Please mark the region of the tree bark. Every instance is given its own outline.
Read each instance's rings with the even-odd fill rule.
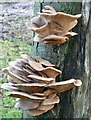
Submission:
[[[31,55],[34,57],[34,56],[39,55],[43,58],[50,61],[52,63],[56,64],[56,65],[59,69],[63,71],[63,74],[57,78],[57,81],[65,80],[73,78],[80,79],[82,80],[82,86],[78,88],[75,88],[71,90],[64,93],[59,94],[60,98],[60,103],[56,105],[55,106],[53,109],[42,115],[41,116],[33,117],[34,119],[43,118],[89,118],[90,116],[91,110],[91,106],[89,100],[91,100],[91,95],[89,95],[89,90],[91,83],[90,77],[91,73],[91,63],[90,65],[91,60],[91,56],[89,55],[91,51],[91,43],[89,38],[91,35],[91,28],[87,26],[90,26],[91,22],[90,13],[91,15],[90,1],[88,4],[85,0],[81,3],[57,3],[46,3],[40,4],[36,3],[35,6],[35,8],[42,8],[46,5],[52,5],[57,11],[61,11],[72,14],[77,14],[82,12],[82,18],[80,19],[78,24],[74,29],[75,32],[79,32],[77,36],[70,39],[69,42],[68,42],[63,45],[54,46],[50,45],[46,45],[42,43],[37,44],[37,43],[34,42],[33,44],[32,51]],[[38,11],[40,10],[38,9],[37,9]]]
[[[76,88],[65,93],[64,95],[64,92],[61,96],[61,100],[60,104],[61,108],[60,107],[60,112],[59,116],[62,118],[90,118],[91,114],[91,106],[89,100],[91,100],[91,98],[89,88],[91,84],[90,80],[91,70],[89,62],[91,62],[90,51],[91,53],[91,43],[89,37],[90,39],[91,33],[91,16],[90,18],[91,10],[91,3],[89,2],[83,1],[82,4],[82,18],[79,23],[77,27],[75,28],[78,32],[78,36],[76,37],[72,40],[70,40],[68,47],[67,53],[65,57],[64,64],[63,73],[63,77],[62,75],[63,80],[73,78],[77,78],[81,79],[83,84],[82,85],[80,88]],[[76,10],[76,6],[74,9]]]

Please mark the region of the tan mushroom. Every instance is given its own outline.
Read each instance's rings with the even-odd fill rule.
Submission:
[[[77,35],[77,33],[73,32],[67,32],[65,36],[68,36],[69,37]]]
[[[39,12],[40,16],[42,16],[47,20],[45,21],[50,21],[48,22],[59,24],[57,25],[61,26],[62,30],[62,33],[64,31],[68,31],[72,29],[77,23],[77,19],[82,16],[80,15],[82,14],[72,15],[61,12],[58,12],[54,14],[40,13]]]
[[[63,44],[70,39],[68,37],[74,36],[78,34],[74,32],[69,32],[65,33],[62,33],[66,35],[64,36],[56,35],[52,34],[54,35],[49,35],[45,37],[43,37],[39,35],[35,35],[34,40],[36,42],[42,42],[46,44],[56,45],[61,44]]]
[[[17,90],[15,91],[20,90],[16,87],[12,86],[12,83],[5,83],[3,84],[2,84],[1,88],[5,89],[6,90]]]
[[[52,105],[41,105],[36,109],[41,110],[43,110],[47,112],[47,111],[52,109],[53,108],[55,104],[50,104]]]
[[[51,35],[47,35],[49,36],[43,38],[42,41],[43,43],[48,44],[56,45],[59,44],[63,44],[70,39],[66,36],[62,37],[64,36]]]
[[[9,65],[14,68],[20,71],[22,71],[23,65],[20,61],[20,63],[16,61],[12,62],[9,62]]]
[[[30,29],[36,32],[41,35],[46,36],[50,34],[58,34],[62,36],[66,35],[63,33],[66,33],[74,27],[77,23],[77,19],[82,16],[81,15],[81,14],[76,15],[72,15],[60,12],[57,13],[53,14],[41,13],[39,13],[41,17],[44,17],[41,19],[45,19],[46,23],[43,25],[39,27],[37,27],[39,26],[35,24],[38,24],[33,22],[30,24]]]
[[[56,76],[61,74],[61,71],[57,69],[56,69],[55,65],[46,60],[45,60],[38,56],[34,58],[31,57],[27,55],[22,55],[22,59],[19,59],[13,62],[9,63],[9,67],[3,69],[2,71],[6,73],[9,77],[9,83],[6,83],[2,84],[1,88],[8,90],[12,91],[11,92],[8,96],[16,98],[18,98],[18,101],[17,99],[16,103],[15,107],[18,108],[28,111],[32,116],[37,116],[47,112],[47,111],[52,109],[55,105],[55,104],[59,103],[60,99],[59,98],[57,95],[57,93],[64,92],[71,89],[76,86],[81,86],[82,82],[80,80],[72,79],[66,81],[56,82]],[[72,35],[76,33],[74,33],[67,33],[67,35]]]
[[[45,13],[53,14],[57,12],[56,11],[52,6],[45,6],[45,9],[42,9],[42,12]]]
[[[8,75],[7,74],[7,79],[9,83],[17,84],[17,83],[13,78]]]
[[[47,97],[53,94],[54,92],[55,94],[55,90],[49,89],[43,92],[45,95]]]
[[[44,25],[40,27],[37,25],[33,23],[29,23],[28,27],[29,25],[30,29],[31,30],[38,33],[39,34],[43,36],[49,35],[50,33],[49,26],[47,22],[45,25]]]
[[[41,97],[45,96],[46,97],[44,93],[33,93],[32,95],[40,97],[43,96]],[[38,91],[37,90],[37,92],[38,92]],[[42,92],[43,92],[43,91],[42,90]]]
[[[49,98],[43,100],[43,102],[41,102],[41,105],[51,105],[56,103],[60,103],[58,102],[60,101],[58,96],[53,97],[55,98],[51,98],[47,99]]]
[[[59,70],[55,68],[51,67],[46,67],[48,68],[45,68],[41,70],[40,71],[44,73],[49,77],[51,78],[55,78],[59,75],[63,73]]]
[[[34,109],[38,107],[40,103],[38,102],[31,102],[23,99],[19,99],[15,106],[15,108],[18,108],[24,110]]]
[[[46,98],[41,96],[42,97],[38,97],[31,94],[26,93],[24,92],[15,91],[11,92],[8,96],[17,98],[21,98],[25,100],[36,102],[40,102],[44,100]]]
[[[39,34],[34,37],[34,41],[38,42],[42,42],[46,44],[56,45],[65,43],[68,39],[68,37],[70,37],[78,34],[73,32],[68,32],[74,27],[75,27],[78,22],[77,19],[81,17],[81,14],[73,15],[68,14],[61,12],[56,12],[56,11],[53,7],[49,6],[45,6],[45,9],[42,10],[42,13],[37,13],[39,14],[38,16],[33,18],[31,21],[30,26],[29,24],[27,25],[30,30],[34,31]]]
[[[48,84],[54,82],[56,80],[50,77],[51,78],[47,78],[35,75],[30,75],[27,77],[34,79],[39,80],[37,81],[42,81],[42,82],[47,84],[48,82]]]
[[[38,16],[31,19],[31,22],[40,27],[44,25],[45,25],[46,21],[44,21],[44,20],[39,14]],[[28,27],[29,27],[29,26],[28,25]]]
[[[28,110],[28,113],[32,115],[33,116],[38,116],[48,111],[44,110],[41,110],[33,109],[32,110]]]
[[[31,65],[33,69],[37,71],[43,72],[44,73],[49,77],[54,78],[58,75],[62,73],[61,71],[57,69],[52,67],[48,67],[44,68],[40,63],[33,61],[29,61],[30,67]]]
[[[71,79],[69,80],[58,82],[53,83],[48,85],[47,87],[48,87],[54,90],[58,93],[60,92],[64,92],[71,89],[72,88],[76,86],[81,86],[82,82],[79,80]]]
[[[50,62],[41,58],[40,56],[36,56],[35,60],[42,64],[43,65],[50,67],[54,67],[55,65],[50,63]]]
[[[35,93],[40,92],[38,93],[43,92],[42,88],[43,89],[44,86],[45,88],[46,84],[40,83],[30,83],[32,84],[28,83],[26,84],[12,84],[12,86],[16,87],[20,90],[30,93]]]
[[[1,70],[6,73],[11,77],[15,79],[12,79],[17,83],[19,83],[28,82],[28,81],[15,74],[10,70],[9,69],[8,67]]]

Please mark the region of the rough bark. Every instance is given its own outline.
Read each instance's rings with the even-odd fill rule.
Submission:
[[[91,101],[91,97],[89,94],[89,89],[91,82],[90,83],[91,67],[90,68],[91,64],[90,65],[91,59],[90,55],[91,49],[91,43],[89,38],[91,35],[90,31],[91,31],[90,27],[87,27],[91,25],[90,13],[91,10],[90,5],[91,4],[83,1],[83,5],[82,3],[57,3],[58,8],[57,6],[56,10],[59,11],[65,11],[63,12],[74,14],[81,13],[81,10],[83,15],[82,17],[79,21],[79,24],[75,27],[74,31],[77,32],[78,32],[78,36],[75,37],[70,39],[70,41],[63,45],[56,46],[46,45],[42,43],[36,44],[38,43],[34,43],[33,45],[32,56],[39,55],[49,61],[55,64],[63,71],[63,75],[58,77],[57,80],[59,81],[68,79],[73,78],[77,78],[81,79],[83,84],[82,85],[80,88],[76,88],[65,93],[61,94],[59,94],[60,98],[61,99],[59,104],[55,106],[52,110],[42,115],[37,117],[33,117],[34,119],[43,118],[89,118],[90,116],[91,110],[91,106],[89,102],[90,99]],[[43,3],[42,7],[46,4],[51,5],[48,3]],[[55,3],[53,3],[52,4],[55,8]],[[82,6],[82,11],[81,9]],[[88,16],[87,14],[88,12]]]
[[[90,75],[91,73],[89,63],[91,59],[89,54],[90,54],[91,49],[90,37],[90,24],[91,20],[90,15],[91,8],[90,7],[90,3],[88,3],[85,1],[83,1],[82,6],[82,18],[77,27],[76,28],[77,32],[78,30],[78,36],[73,39],[73,40],[69,42],[67,53],[64,62],[63,74],[62,78],[65,79],[75,78],[79,78],[81,79],[83,84],[82,85],[79,89],[75,88],[74,90],[66,92],[66,93],[61,96],[62,102],[59,104],[61,105],[59,117],[60,115],[63,118],[89,118],[91,114],[91,107],[89,101],[90,98],[89,93],[89,88],[91,83],[90,82]]]

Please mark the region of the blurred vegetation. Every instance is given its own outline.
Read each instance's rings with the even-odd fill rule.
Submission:
[[[31,51],[31,43],[29,41],[14,39],[10,39],[12,40],[0,40],[0,70],[2,70],[2,68],[7,67],[9,62],[21,58],[21,54],[29,54]],[[9,97],[6,95],[10,92],[5,90],[0,89],[0,92],[4,93],[3,94],[2,100],[0,100],[0,117],[3,118],[22,118],[22,111],[18,109],[14,108],[15,104],[15,99],[11,97]],[[2,83],[6,83],[7,81],[7,76],[6,74],[1,72],[0,75],[0,87]]]

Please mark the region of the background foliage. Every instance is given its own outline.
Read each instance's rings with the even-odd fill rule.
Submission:
[[[31,48],[30,44],[32,44],[28,41],[24,41],[26,40],[21,41],[17,39],[14,39],[10,40],[4,40],[6,41],[0,40],[0,70],[5,67],[7,67],[9,62],[20,58],[21,54],[29,54],[31,52]],[[7,94],[10,92],[3,90],[0,90],[1,91],[2,91],[3,95],[2,100],[0,104],[0,116],[2,116],[2,118],[22,118],[22,111],[14,108],[15,103],[15,99],[13,98],[7,97]],[[3,73],[1,73],[0,78],[0,86],[1,84],[2,83],[8,82],[7,81],[7,76]]]

